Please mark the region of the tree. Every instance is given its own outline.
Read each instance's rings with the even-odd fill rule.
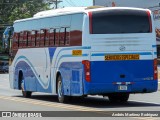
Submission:
[[[47,1],[49,0],[1,0],[0,3],[0,17],[1,15],[0,19],[4,22],[2,23],[7,23],[12,24],[15,20],[19,19],[23,19],[26,18],[31,17],[36,13],[40,11],[47,10],[49,9],[49,5]]]

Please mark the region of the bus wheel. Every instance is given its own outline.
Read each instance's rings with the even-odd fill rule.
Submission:
[[[24,80],[22,80],[21,85],[22,93],[23,97],[27,98],[31,98],[32,92],[28,91],[25,91],[24,86]]]
[[[68,101],[69,97],[70,96],[65,96],[64,93],[63,88],[61,75],[59,75],[58,78],[57,88],[58,100],[60,103],[64,103]]]
[[[117,93],[119,94],[115,93],[117,94],[112,94],[108,95],[109,101],[112,102],[127,102],[129,98],[129,93]]]
[[[31,98],[32,92],[28,91],[22,91],[23,97],[27,98]]]

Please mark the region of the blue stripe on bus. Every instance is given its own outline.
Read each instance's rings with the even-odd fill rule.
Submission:
[[[90,54],[83,54],[78,56],[74,56],[69,54],[67,55],[62,55],[59,60],[64,57],[85,57],[89,55]]]
[[[152,45],[152,47],[157,47],[157,45]]]
[[[154,52],[154,55],[157,55],[157,52]]]
[[[66,48],[59,50],[59,51],[57,55],[58,56],[61,51],[70,50],[83,49],[91,49],[91,47],[89,46],[82,46],[84,47],[79,46],[77,47]]]
[[[124,54],[133,54],[146,55],[152,55],[152,53],[150,52],[138,52],[136,53],[94,53],[90,56],[104,56],[108,54],[115,55],[116,55],[119,54],[117,55]]]
[[[56,50],[56,48],[54,47],[50,47],[48,48],[50,57],[50,64],[52,61],[53,57]]]
[[[55,57],[58,58],[58,56],[61,52],[66,50],[70,50],[83,49],[91,49],[91,46],[77,46],[79,47],[74,47],[61,49]],[[60,60],[62,57],[60,57],[60,59],[57,59],[56,59],[55,63],[57,63],[57,60],[58,60],[58,64]],[[68,55],[71,57],[73,57],[73,55]],[[84,56],[86,55],[84,54],[83,54]],[[67,55],[66,57],[68,57]]]
[[[80,56],[74,56],[69,54],[67,55],[62,55],[58,60],[57,66],[58,65],[61,59],[67,57],[86,57],[90,54],[83,54]]]
[[[57,55],[58,56],[60,52],[67,50],[71,50],[82,49],[82,50],[85,49],[91,49],[91,47],[89,46],[84,46],[82,47],[80,46],[76,47],[66,48],[59,50],[59,51]]]

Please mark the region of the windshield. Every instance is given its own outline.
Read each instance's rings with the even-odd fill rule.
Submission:
[[[92,34],[113,34],[130,33],[147,33],[151,32],[150,25],[150,21],[148,15],[146,11],[139,10],[121,9],[114,9],[110,10],[96,11],[92,13]]]

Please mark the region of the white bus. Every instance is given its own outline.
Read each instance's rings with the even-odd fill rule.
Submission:
[[[83,7],[85,8],[77,8],[56,10],[52,10],[38,13],[32,18],[14,21],[14,31],[11,54],[11,63],[9,71],[11,88],[21,90],[24,97],[31,97],[31,92],[44,92],[58,95],[59,102],[66,102],[70,96],[78,96],[97,95],[108,96],[110,101],[116,101],[126,102],[128,99],[130,94],[135,93],[148,93],[157,91],[157,69],[156,54],[156,38],[155,34],[152,14],[150,10],[145,9],[118,7],[112,8],[108,7],[91,9]]]

